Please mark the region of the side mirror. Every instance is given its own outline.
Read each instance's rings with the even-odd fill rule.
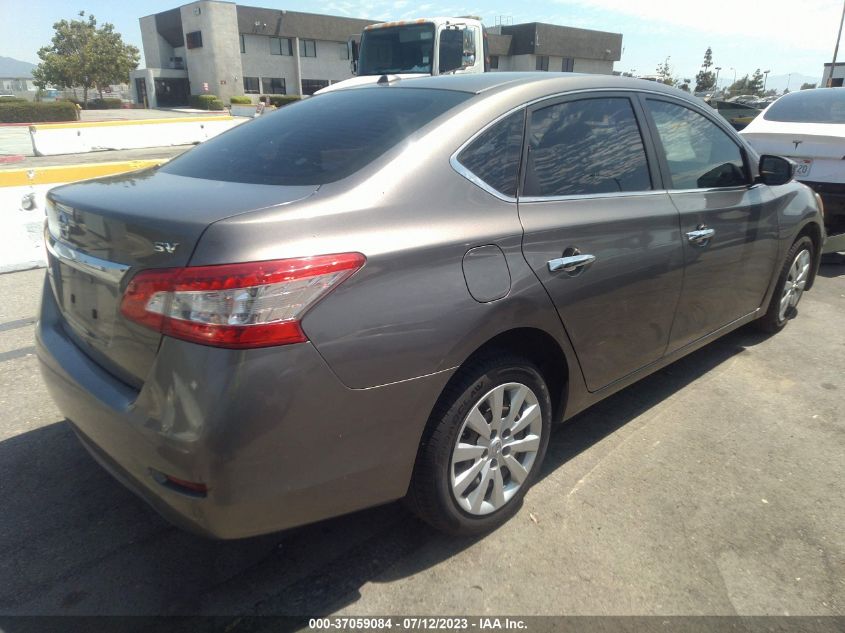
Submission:
[[[439,73],[442,74],[461,69],[463,66],[464,34],[463,30],[457,29],[445,29],[440,33],[439,54]]]
[[[794,178],[795,170],[796,166],[794,162],[783,157],[771,155],[764,155],[760,157],[759,168],[759,173],[758,182],[769,185],[780,185],[785,184]]]

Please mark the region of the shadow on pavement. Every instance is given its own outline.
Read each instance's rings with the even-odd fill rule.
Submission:
[[[415,519],[396,503],[279,534],[237,541],[210,541],[174,529],[91,460],[66,424],[58,422],[0,442],[0,614],[195,614],[229,616],[244,615],[324,615],[358,600],[361,585],[404,577],[442,562],[477,541],[442,536]],[[681,388],[765,337],[746,327],[668,367],[591,408],[557,429],[552,437],[543,472],[543,477]]]

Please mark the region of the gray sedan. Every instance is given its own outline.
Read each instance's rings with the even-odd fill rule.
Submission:
[[[760,157],[711,109],[680,91],[650,82],[603,76],[493,73],[415,79],[340,90],[281,109],[208,141],[160,168],[60,187],[50,192],[45,237],[50,257],[37,333],[39,359],[50,392],[85,446],[105,467],[175,523],[210,536],[236,538],[279,530],[402,498],[420,517],[446,532],[468,534],[490,530],[512,516],[540,470],[553,425],[747,322],[776,333],[796,314],[801,294],[812,286],[825,233],[814,192],[793,180],[793,163],[773,156]]]

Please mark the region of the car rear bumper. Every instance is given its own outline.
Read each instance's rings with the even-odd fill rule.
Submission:
[[[405,495],[425,422],[451,371],[369,389],[351,390],[340,382],[310,343],[247,351],[227,350],[192,344],[165,337],[154,364],[140,392],[126,386],[87,357],[65,333],[49,284],[45,284],[36,338],[41,370],[51,395],[90,453],[110,472],[172,522],[184,528],[217,538],[241,538],[304,524],[397,499]],[[190,494],[162,483],[159,473],[208,486],[207,495]]]
[[[828,236],[823,251],[825,253],[845,251],[845,184],[839,183],[812,181],[800,181],[814,190],[822,199],[824,206],[824,218],[825,226]]]

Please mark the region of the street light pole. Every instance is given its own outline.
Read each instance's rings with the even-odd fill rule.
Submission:
[[[731,87],[735,86],[736,82],[736,76],[737,72],[735,68],[732,67],[728,69],[734,71],[733,80],[733,84],[732,82]]]
[[[835,71],[836,62],[838,53],[839,44],[842,33],[843,26],[843,22],[845,22],[845,2],[843,2],[843,11],[842,16],[840,20],[840,25],[835,46],[831,67],[830,74],[828,78],[827,87],[833,87],[833,75]]]
[[[788,92],[790,83],[791,81],[791,75],[794,73],[789,73],[788,76],[788,80],[786,88],[784,92]]]
[[[718,88],[719,72],[721,69],[721,67],[715,67],[716,73],[714,97],[717,92],[718,94]]]
[[[770,72],[770,70],[765,70],[764,72],[763,70],[764,78],[764,85],[763,92],[764,96],[765,96],[767,81],[767,77]]]

